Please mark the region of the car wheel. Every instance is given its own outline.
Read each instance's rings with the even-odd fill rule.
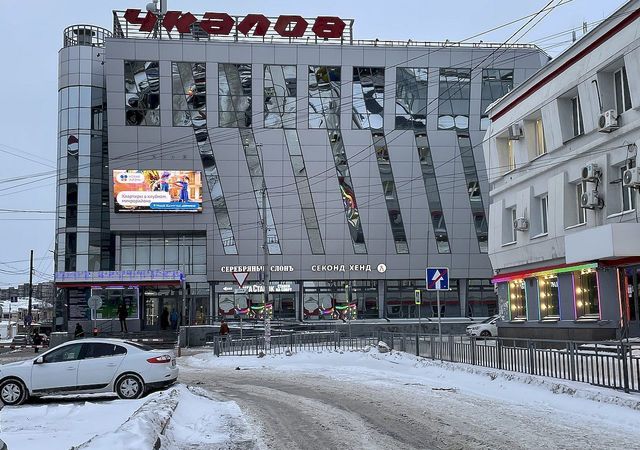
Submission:
[[[116,384],[116,392],[119,398],[124,399],[136,399],[141,397],[144,393],[144,385],[142,381],[138,376],[131,374],[127,374],[119,379]]]
[[[491,332],[487,330],[483,330],[480,334],[481,337],[491,337]]]
[[[23,403],[27,398],[27,392],[26,388],[22,382],[18,380],[14,379],[9,379],[0,384],[0,398],[5,405],[18,405]]]

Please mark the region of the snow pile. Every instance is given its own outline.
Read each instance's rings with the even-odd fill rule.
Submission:
[[[257,430],[251,428],[236,403],[229,401],[220,402],[216,399],[206,390],[196,387],[177,386],[180,391],[180,401],[169,423],[162,439],[162,449],[168,450],[179,448],[196,448],[200,446],[207,448],[253,448],[258,446],[254,441]]]
[[[239,443],[239,448],[257,448],[252,435],[257,431],[249,426],[236,403],[214,399],[205,391],[196,388],[188,389],[181,384],[168,391],[158,392],[137,400],[121,400],[95,396],[54,397],[39,400],[47,405],[28,404],[17,407],[5,407],[0,414],[0,435],[10,450],[30,450],[34,449],[119,450],[196,448],[202,445],[206,448],[227,448],[230,443]]]
[[[149,449],[156,448],[156,443],[159,439],[178,404],[178,392],[175,388],[171,390],[160,393],[151,397],[125,422],[114,431],[110,430],[92,438],[79,446],[71,448],[72,450],[97,449],[109,450],[115,448],[125,450]]]

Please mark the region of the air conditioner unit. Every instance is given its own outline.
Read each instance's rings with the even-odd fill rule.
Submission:
[[[619,128],[617,118],[617,111],[613,110],[608,110],[601,114],[600,115],[598,121],[599,132],[611,132]]]
[[[519,140],[522,136],[523,138],[523,130],[521,125],[517,123],[515,123],[509,126],[509,140]]]
[[[518,218],[513,222],[513,226],[516,231],[527,231],[529,228],[529,223],[527,219],[523,217],[519,218]]]
[[[595,181],[599,179],[601,173],[600,169],[598,165],[594,163],[590,163],[582,169],[582,181]]]
[[[594,190],[590,190],[583,193],[581,197],[581,207],[587,209],[603,208],[603,201],[600,197],[598,191]]]
[[[625,170],[622,181],[624,187],[640,187],[640,169],[638,166]]]

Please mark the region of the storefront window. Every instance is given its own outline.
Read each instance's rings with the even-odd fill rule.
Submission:
[[[419,317],[437,317],[438,313],[437,302],[437,293],[434,291],[426,291],[426,284],[424,280],[388,280],[386,283],[385,299],[386,317],[391,318],[407,318],[416,319]],[[440,292],[440,311],[441,317],[456,317],[460,316],[459,286],[459,280],[450,280],[449,284],[450,290]],[[415,289],[421,290],[421,306],[415,305]]]
[[[467,300],[467,315],[470,317],[489,317],[498,313],[498,299],[491,281],[487,279],[468,279]]]
[[[133,319],[139,319],[138,307],[139,291],[137,287],[126,288],[118,287],[106,287],[104,288],[92,288],[91,295],[95,295],[101,297],[102,301],[102,307],[97,310],[97,319],[118,319],[118,307],[123,303],[127,306],[128,318]]]
[[[559,305],[558,282],[557,276],[553,275],[538,277],[539,300],[540,310],[540,317],[541,319],[553,317],[559,317]]]
[[[521,280],[513,280],[509,282],[508,288],[508,292],[510,308],[510,316],[511,320],[515,320],[522,319],[526,320],[527,316],[526,301],[526,289],[524,280],[520,279]]]
[[[573,276],[575,291],[575,296],[576,318],[599,318],[599,301],[597,279],[597,275],[595,269],[582,269],[584,270],[574,272]]]

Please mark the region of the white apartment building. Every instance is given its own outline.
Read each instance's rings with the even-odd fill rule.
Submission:
[[[598,339],[640,334],[640,313],[638,294],[640,271],[640,229],[637,201],[640,178],[638,155],[640,134],[640,1],[634,0],[627,3],[526,81],[490,106],[487,112],[492,122],[483,142],[490,188],[489,235],[489,253],[503,321],[500,328],[501,335],[558,339]]]

